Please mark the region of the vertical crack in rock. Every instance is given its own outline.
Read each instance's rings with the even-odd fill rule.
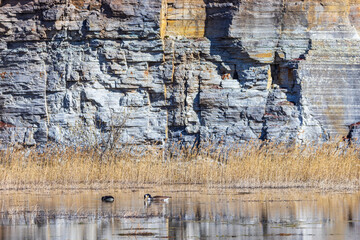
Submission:
[[[272,68],[273,70],[273,65],[271,65],[268,69],[267,75],[268,74],[267,90],[270,90],[273,86],[273,72]]]
[[[172,83],[174,81],[175,65],[175,41],[172,41],[172,60],[171,58],[172,64],[171,75],[171,79]]]
[[[49,137],[48,127],[50,124],[50,119],[48,105],[47,100],[48,102],[47,93],[47,72],[45,63],[43,63],[43,71],[40,72],[40,77],[43,77],[45,81],[44,86],[45,84],[44,93],[44,103],[45,107],[46,123],[46,142],[48,142],[48,135]]]

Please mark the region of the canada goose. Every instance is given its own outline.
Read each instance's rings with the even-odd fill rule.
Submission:
[[[165,196],[155,196],[153,197],[149,194],[145,194],[144,196],[144,200],[150,202],[168,202],[171,197]]]
[[[104,202],[113,202],[114,201],[114,197],[112,196],[104,196],[100,199]]]

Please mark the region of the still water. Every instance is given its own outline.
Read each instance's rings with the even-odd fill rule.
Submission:
[[[12,191],[0,193],[0,239],[328,239],[360,239],[360,193],[332,192],[325,193],[307,190],[298,190],[294,189],[278,190],[233,189],[229,190],[215,189],[206,190],[182,187],[168,187],[164,189],[115,190],[77,191],[50,191],[38,192]],[[164,194],[172,197],[169,203],[160,203],[144,204],[143,197],[144,193],[159,194]],[[101,203],[101,195],[113,195],[115,199],[114,203]]]

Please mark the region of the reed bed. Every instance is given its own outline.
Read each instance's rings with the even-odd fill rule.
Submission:
[[[197,148],[187,147],[181,147],[177,144],[166,148],[151,146],[146,149],[127,146],[114,150],[104,152],[98,147],[84,149],[69,147],[48,147],[42,150],[34,149],[21,149],[9,148],[0,153],[0,189],[41,188],[112,188],[131,186],[185,184],[201,184],[205,186],[216,187],[280,188],[293,187],[304,187],[334,189],[358,189],[360,181],[360,148],[355,145],[346,145],[342,142],[300,145],[290,145],[267,142],[250,142],[246,144],[227,146],[216,144],[203,144]]]

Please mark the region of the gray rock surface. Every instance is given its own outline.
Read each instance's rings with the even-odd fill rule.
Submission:
[[[200,141],[213,140],[228,142],[241,142],[255,139],[302,142],[327,140],[336,136],[358,135],[354,124],[360,122],[360,62],[359,58],[360,0],[347,1],[343,0],[310,0],[306,1],[292,0],[111,0],[1,0],[0,6],[0,137],[4,143],[15,142],[27,145],[44,144],[51,141],[76,143],[83,140],[97,142],[110,135],[114,126],[121,129],[119,142],[135,144],[162,144],[181,141],[193,144]]]

